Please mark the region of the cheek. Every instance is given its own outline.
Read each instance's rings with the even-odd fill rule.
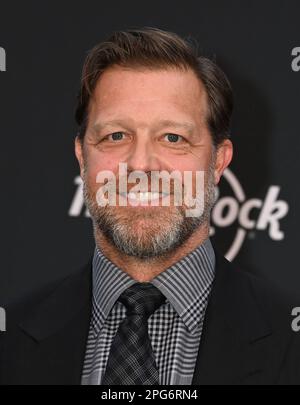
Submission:
[[[118,173],[118,161],[113,159],[107,154],[98,153],[92,152],[94,153],[89,153],[86,159],[86,168],[87,166],[86,175],[86,179],[89,185],[90,189],[95,191],[99,188],[99,184],[102,184],[102,182],[97,182],[97,176],[102,172],[107,171],[113,173]],[[105,176],[106,178],[106,173]]]
[[[97,172],[107,170],[116,173],[118,169],[118,166],[119,160],[114,157],[111,153],[101,153],[97,151],[93,151],[88,154],[87,161],[87,163],[89,175],[94,175],[96,178]]]
[[[187,158],[183,159],[177,159],[175,166],[173,163],[173,170],[178,170],[182,172],[182,173],[185,171],[189,171],[194,173],[197,171],[207,171],[209,168],[210,164],[210,160],[208,156],[195,156],[191,153]]]
[[[191,154],[185,159],[178,159],[176,163],[176,168],[182,173],[182,177],[184,185],[187,191],[191,189],[195,198],[197,189],[200,193],[200,190],[205,190],[205,184],[208,179],[208,174],[210,170],[211,158],[209,153],[203,153],[196,156]],[[184,172],[192,173],[184,175]]]

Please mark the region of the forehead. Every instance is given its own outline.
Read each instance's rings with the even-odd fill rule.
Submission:
[[[167,69],[155,70],[138,69],[117,67],[113,67],[104,71],[97,82],[90,105],[90,113],[116,113],[116,107],[120,113],[154,114],[161,112],[173,114],[180,113],[201,117],[206,111],[206,94],[204,86],[192,70]]]

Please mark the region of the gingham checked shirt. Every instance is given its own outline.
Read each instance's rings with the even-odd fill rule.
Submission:
[[[158,368],[160,385],[191,385],[201,336],[205,312],[215,273],[215,256],[211,243],[208,239],[186,256],[150,281],[166,296],[166,301],[148,320],[148,330]],[[93,261],[93,287],[92,314],[81,381],[82,385],[101,385],[112,341],[120,323],[126,315],[126,307],[117,300],[121,293],[136,281],[106,258],[96,246]]]

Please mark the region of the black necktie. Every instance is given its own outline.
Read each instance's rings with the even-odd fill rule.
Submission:
[[[102,385],[159,385],[159,380],[158,371],[153,352],[148,332],[148,319],[165,300],[164,295],[153,285],[149,283],[136,283],[124,291],[120,296],[118,300],[124,304],[126,308],[126,318],[121,322],[111,345],[110,352],[104,376],[102,380]]]

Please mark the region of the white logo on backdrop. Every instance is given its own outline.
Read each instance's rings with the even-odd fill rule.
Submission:
[[[237,223],[237,231],[229,249],[225,255],[228,260],[232,261],[238,254],[246,237],[247,231],[260,230],[267,230],[270,238],[277,241],[284,239],[284,234],[280,228],[280,221],[288,212],[289,207],[286,201],[280,200],[278,198],[280,191],[280,187],[274,185],[269,187],[267,192],[263,200],[257,198],[247,199],[243,189],[237,178],[230,169],[225,169],[223,176],[228,183],[233,192],[233,196],[222,196],[218,198],[211,215],[211,226],[210,235],[212,236],[217,232],[215,227],[221,228],[225,228]],[[258,211],[258,216],[256,220],[252,219],[254,209]]]
[[[210,235],[213,236],[222,228],[226,228],[237,224],[237,229],[233,240],[226,254],[225,255],[227,259],[232,261],[239,253],[248,231],[259,230],[267,231],[269,236],[272,240],[279,241],[284,239],[284,234],[280,227],[280,220],[288,214],[289,207],[287,202],[279,199],[280,187],[275,185],[269,186],[264,199],[253,198],[247,199],[244,191],[238,179],[230,169],[226,169],[223,176],[232,190],[233,196],[226,196],[220,195],[219,189],[217,189],[218,197],[211,214],[211,224]],[[83,186],[81,176],[76,176],[74,182],[77,187],[68,212],[69,216],[74,217],[78,217],[82,214],[87,217],[91,217],[84,203],[83,194]],[[258,214],[257,219],[253,219],[253,212],[256,210]]]

